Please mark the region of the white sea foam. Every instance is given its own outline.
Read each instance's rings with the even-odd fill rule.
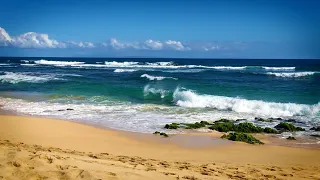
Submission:
[[[155,94],[154,95],[158,94],[162,97],[160,98],[163,98],[169,94],[169,91],[165,90],[152,87],[149,86],[151,85],[146,85],[144,88],[144,96],[147,96],[151,94]]]
[[[21,64],[19,65],[26,66],[37,66],[39,64]]]
[[[222,70],[239,70],[246,69],[247,66],[242,66],[238,67],[234,66],[211,66],[213,67],[209,66],[203,66],[204,68],[208,68]]]
[[[278,77],[291,78],[293,78],[306,76],[310,76],[315,74],[317,72],[295,72],[289,73],[285,72],[279,73],[269,72],[266,74],[271,75]]]
[[[0,63],[0,66],[10,66],[10,64],[2,63]]]
[[[146,74],[144,74],[139,77],[144,77],[150,80],[159,80],[170,79],[177,80],[179,79],[171,77],[157,76],[153,76]]]
[[[46,75],[42,75],[36,74],[38,75],[33,75],[29,73],[19,72],[4,72],[4,75],[0,75],[0,81],[3,83],[9,83],[14,84],[22,82],[35,83],[41,83],[46,82],[52,80],[62,80],[54,75],[44,74]]]
[[[146,64],[148,65],[155,66],[172,66],[175,64],[171,61],[169,62],[155,62],[151,63],[147,62]]]
[[[114,61],[110,62],[106,61],[105,64],[107,67],[127,67],[129,66],[136,65],[139,63],[137,62],[118,62]]]
[[[271,67],[263,66],[262,68],[266,70],[295,70],[295,67]]]
[[[178,87],[173,94],[174,101],[178,106],[187,107],[213,108],[220,110],[228,110],[240,113],[248,113],[253,114],[259,116],[278,117],[308,115],[315,115],[320,112],[320,103],[313,105],[309,105],[290,103],[284,103],[266,102],[259,100],[250,100],[239,98],[209,95],[200,95],[193,91],[189,90],[182,90]]]
[[[19,60],[22,62],[27,63],[31,62],[28,60]]]
[[[46,65],[61,66],[65,66],[78,65],[84,64],[84,62],[68,61],[52,61],[41,59],[42,60],[33,61],[37,64]]]
[[[136,69],[116,69],[113,71],[117,73],[128,72],[134,72],[139,70]]]
[[[18,113],[64,119],[78,121],[96,125],[131,131],[145,132],[166,131],[163,127],[165,124],[174,122],[185,123],[191,123],[208,120],[214,121],[223,118],[235,120],[238,119],[247,119],[250,121],[254,121],[254,115],[246,113],[240,113],[233,111],[223,111],[214,109],[205,111],[201,108],[188,108],[177,106],[169,106],[150,104],[135,104],[131,103],[109,104],[91,104],[95,102],[84,100],[80,102],[71,103],[68,99],[68,104],[53,102],[47,102],[43,101],[37,102],[27,101],[19,99],[5,98],[0,97],[0,103],[5,110],[17,111]],[[144,89],[145,96],[151,95],[159,95],[163,98],[169,95],[168,91],[154,87],[146,86]],[[294,119],[298,119],[307,122],[312,118],[300,116],[296,116]],[[71,111],[66,111],[67,108],[75,109]],[[174,131],[170,131],[170,133],[178,133]]]

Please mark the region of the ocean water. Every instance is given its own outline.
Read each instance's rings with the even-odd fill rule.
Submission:
[[[3,109],[14,111],[18,113],[71,120],[91,124],[125,130],[143,132],[166,131],[162,128],[166,123],[179,122],[213,121],[223,118],[235,120],[244,119],[264,127],[272,127],[280,122],[267,123],[254,121],[254,117],[271,118],[296,119],[295,124],[309,129],[310,127],[320,125],[320,60],[256,60],[234,59],[192,59],[106,58],[18,58],[1,57],[0,62],[0,103]],[[180,132],[167,130],[172,133]]]

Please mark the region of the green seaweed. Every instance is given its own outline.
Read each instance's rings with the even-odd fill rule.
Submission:
[[[234,131],[235,127],[235,126],[232,122],[228,121],[225,122],[221,121],[216,122],[218,121],[216,121],[214,125],[210,126],[209,129],[214,130],[221,132],[225,132]]]
[[[276,129],[282,131],[288,131],[292,132],[299,131],[304,131],[306,130],[300,127],[297,127],[293,125],[290,123],[284,122],[280,122],[279,124],[275,126]]]
[[[164,128],[169,129],[178,129],[179,128],[179,124],[175,123],[170,123],[172,124],[166,124],[164,127]]]
[[[237,125],[235,125],[235,130],[233,131],[237,132],[252,133],[259,133],[263,132],[263,128],[262,128],[258,126],[256,126],[252,123],[244,122],[245,123],[240,123]]]
[[[206,127],[206,124],[199,122],[201,123],[197,122],[195,123],[191,124],[193,123],[184,123],[186,129],[197,129],[201,128]]]
[[[264,128],[263,132],[265,133],[274,134],[278,133],[278,131],[274,129],[267,127],[265,128]]]
[[[209,129],[214,130],[221,132],[226,132],[233,131],[237,132],[252,133],[259,133],[263,132],[264,129],[258,126],[256,126],[252,123],[244,122],[245,123],[234,124],[230,121],[228,120],[226,120],[221,121],[216,121],[214,125],[210,126]]]
[[[233,141],[238,141],[245,142],[251,144],[264,144],[264,143],[252,136],[252,135],[240,132],[235,132],[233,133],[225,134],[220,138],[227,139]]]

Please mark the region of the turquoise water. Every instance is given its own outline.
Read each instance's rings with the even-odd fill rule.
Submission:
[[[201,120],[216,120],[221,118],[238,119],[246,119],[253,122],[255,117],[280,117],[284,119],[296,119],[298,124],[307,128],[320,124],[320,60],[254,60],[234,59],[230,60],[188,59],[127,59],[97,58],[0,58],[0,104],[4,105],[4,109],[17,111],[19,113],[67,119],[127,130],[145,132],[152,132],[156,130],[162,130],[163,125],[170,122],[193,122]],[[261,126],[273,126],[273,123],[262,123]],[[69,108],[74,110],[65,110]]]

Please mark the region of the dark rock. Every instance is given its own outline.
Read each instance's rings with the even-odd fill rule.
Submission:
[[[59,109],[61,110],[57,110],[60,111],[66,111],[62,109]]]
[[[266,119],[260,118],[255,118],[256,121],[263,122],[273,122],[277,119],[271,118]]]
[[[320,126],[316,127],[313,127],[309,130],[320,131]]]
[[[296,138],[292,136],[287,137],[289,138],[285,138],[288,140],[296,140]]]
[[[68,111],[73,110],[75,109],[69,108],[68,108],[65,110],[70,110]]]
[[[312,134],[309,136],[320,138],[320,134]]]
[[[162,132],[161,131],[160,135],[165,137],[169,137],[166,133]]]
[[[237,119],[236,122],[245,121],[248,119]]]
[[[296,123],[298,121],[294,119],[289,119],[285,121],[287,122],[291,122]]]
[[[179,127],[180,126],[176,123],[172,123],[170,124],[166,124],[164,127],[164,128],[169,129],[178,129]]]

